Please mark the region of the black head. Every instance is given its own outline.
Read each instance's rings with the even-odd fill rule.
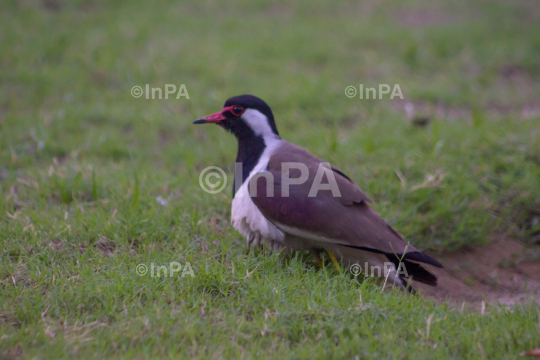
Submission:
[[[253,136],[262,138],[273,137],[279,137],[279,135],[271,109],[265,102],[257,97],[250,95],[242,95],[229,98],[225,103],[224,108],[219,112],[194,121],[194,124],[211,123],[216,123],[228,131],[232,132],[236,137],[240,139]]]

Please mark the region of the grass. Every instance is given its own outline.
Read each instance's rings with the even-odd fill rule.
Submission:
[[[232,174],[236,140],[216,128],[191,126],[192,120],[219,110],[227,97],[247,92],[265,99],[273,109],[281,135],[342,168],[376,203],[376,209],[417,247],[442,253],[490,242],[494,236],[511,236],[533,246],[540,241],[540,102],[540,9],[535,2],[474,1],[456,5],[450,2],[324,2],[267,4],[259,1],[201,2],[88,1],[61,2],[58,11],[37,1],[5,1],[0,10],[0,209],[0,353],[3,358],[114,358],[118,357],[281,358],[515,358],[520,351],[540,346],[538,306],[524,304],[511,309],[489,306],[485,315],[394,292],[383,292],[376,286],[326,268],[319,271],[304,256],[285,258],[263,251],[244,256],[244,239],[230,227],[230,186],[219,195],[206,194],[198,186],[199,171],[213,164]],[[400,84],[406,101],[413,101],[418,109],[432,109],[432,123],[426,128],[411,127],[399,101],[347,99],[344,88],[357,85]],[[147,100],[130,96],[132,86],[162,87],[166,84],[185,84],[191,99]],[[137,275],[137,264],[166,265],[173,261],[192,265],[195,276],[155,277]]]

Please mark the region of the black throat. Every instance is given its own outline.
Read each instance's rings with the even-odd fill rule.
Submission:
[[[237,137],[238,141],[238,151],[236,160],[236,164],[241,164],[241,179],[236,177],[240,175],[236,173],[236,169],[240,165],[235,165],[235,174],[233,186],[233,199],[237,191],[247,178],[252,170],[253,170],[259,161],[266,147],[264,140],[261,136],[255,136],[252,132],[251,136],[241,137]]]

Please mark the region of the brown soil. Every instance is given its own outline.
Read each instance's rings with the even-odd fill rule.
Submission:
[[[464,250],[447,256],[437,257],[440,262],[444,265],[445,269],[429,268],[438,278],[438,287],[432,287],[417,283],[413,286],[422,294],[427,297],[442,301],[448,300],[455,305],[460,307],[465,303],[477,309],[482,309],[482,300],[487,304],[495,305],[500,304],[510,305],[535,302],[540,305],[540,264],[538,249],[527,248],[520,242],[510,239],[505,239],[471,250]]]

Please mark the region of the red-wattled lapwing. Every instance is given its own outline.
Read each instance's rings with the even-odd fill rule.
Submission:
[[[341,171],[299,147],[280,138],[271,109],[264,101],[252,95],[242,95],[229,98],[220,112],[196,120],[193,124],[215,123],[234,134],[238,140],[237,169],[241,171],[241,177],[235,172],[231,218],[233,227],[247,238],[248,245],[265,243],[275,249],[284,247],[289,250],[309,250],[317,256],[324,249],[336,265],[336,258],[347,266],[358,264],[369,275],[384,277],[403,287],[407,287],[407,278],[435,286],[438,279],[422,267],[421,263],[442,267],[439,262],[406,243],[401,235],[383,220],[368,204],[372,202],[357,186],[354,182]],[[387,265],[394,266],[392,271],[383,272]],[[313,191],[314,185],[319,185],[321,189]],[[321,180],[321,176],[326,176],[328,181]]]

